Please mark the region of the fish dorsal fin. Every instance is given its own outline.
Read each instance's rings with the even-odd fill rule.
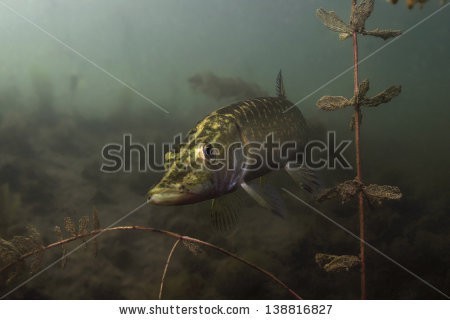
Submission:
[[[282,71],[280,70],[277,76],[276,81],[276,94],[278,97],[282,97],[282,98],[286,97],[285,93],[285,89],[282,76]]]

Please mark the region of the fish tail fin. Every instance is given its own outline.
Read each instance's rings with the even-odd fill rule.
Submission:
[[[284,84],[283,81],[281,68],[277,76],[276,81],[276,95],[279,97],[284,98],[286,97]]]

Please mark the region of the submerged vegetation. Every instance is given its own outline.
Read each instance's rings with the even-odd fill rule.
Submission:
[[[295,203],[287,203],[287,211],[293,213],[285,220],[272,217],[246,201],[237,205],[246,213],[239,217],[241,228],[225,235],[210,228],[209,221],[210,204],[153,210],[146,207],[123,226],[108,226],[107,221],[114,221],[143,198],[146,190],[158,180],[155,174],[125,174],[109,175],[99,172],[99,150],[105,143],[119,140],[122,132],[131,132],[142,141],[153,140],[158,143],[194,122],[207,108],[199,105],[194,113],[190,108],[177,118],[174,113],[166,123],[149,108],[136,102],[128,90],[109,93],[114,103],[102,117],[86,116],[79,104],[88,75],[70,72],[66,82],[69,95],[60,101],[54,80],[47,72],[31,73],[30,89],[31,103],[25,103],[26,89],[11,84],[0,91],[0,296],[6,298],[73,298],[98,299],[187,298],[315,298],[347,299],[359,297],[354,288],[361,283],[361,297],[378,298],[435,298],[434,292],[423,289],[422,284],[382,258],[374,256],[366,263],[363,242],[357,254],[354,241]],[[343,225],[355,225],[355,210],[359,211],[360,230],[381,249],[445,289],[449,287],[449,256],[445,255],[449,242],[448,198],[444,193],[448,184],[442,171],[432,176],[432,184],[426,180],[430,167],[443,162],[436,150],[436,161],[410,154],[411,147],[398,132],[387,131],[388,138],[382,134],[364,139],[364,153],[360,150],[355,153],[360,165],[356,177],[344,177],[338,171],[327,182],[344,181],[323,191],[319,200],[332,200],[319,204]],[[362,119],[369,129],[380,109],[366,117],[369,112],[399,95],[402,87],[396,85],[369,95],[369,80],[358,81],[358,60],[355,56],[353,96],[326,96],[319,99],[316,106],[325,111],[341,110],[344,116],[351,109],[354,113],[350,123],[358,150],[362,145],[359,136]],[[213,73],[194,73],[187,85],[206,96],[217,101],[265,94],[264,87],[256,85],[253,79],[217,75]],[[327,27],[338,32],[341,40],[352,38],[356,54],[359,35],[392,38],[400,33],[396,30],[365,29],[365,21],[373,10],[373,1],[353,1],[353,13],[348,23],[331,11],[319,10],[317,14]],[[184,106],[174,85],[169,103]],[[425,78],[420,96],[427,97],[428,84]],[[426,140],[431,135],[423,134],[411,149],[422,146],[420,139]],[[102,102],[88,101],[89,110]],[[60,265],[47,276],[45,269]],[[22,283],[34,275],[40,276],[28,283]],[[310,80],[309,72],[299,76]],[[322,128],[314,119],[310,124]],[[381,183],[398,184],[401,188]],[[18,284],[23,287],[13,292]],[[267,177],[275,180],[283,177]],[[69,256],[78,249],[77,255]]]
[[[370,203],[380,203],[384,200],[400,199],[402,195],[399,188],[395,186],[366,185],[363,181],[362,170],[360,129],[363,116],[362,107],[375,107],[387,103],[401,93],[401,86],[392,86],[373,97],[367,99],[366,95],[369,90],[369,81],[365,80],[360,83],[359,78],[358,35],[368,35],[386,39],[400,35],[401,31],[375,29],[371,31],[366,31],[365,24],[374,9],[375,0],[361,0],[358,4],[357,0],[352,0],[352,5],[350,21],[348,25],[333,12],[319,9],[316,14],[330,30],[338,32],[341,41],[351,37],[353,41],[354,81],[354,96],[350,99],[340,96],[324,96],[316,103],[321,110],[330,111],[352,106],[355,110],[349,127],[354,131],[356,166],[356,177],[351,181],[346,181],[330,189],[326,190],[319,196],[319,200],[340,197],[343,203],[353,198],[358,198],[360,248],[359,253],[360,264],[351,263],[351,266],[361,265],[361,299],[367,299],[366,284],[366,262],[365,243],[366,239],[365,212],[365,198]]]
[[[58,262],[61,262],[61,267],[65,267],[68,257],[72,253],[83,247],[87,248],[88,242],[94,241],[94,253],[97,254],[97,237],[105,233],[113,231],[139,231],[152,232],[176,239],[169,253],[162,275],[158,297],[161,298],[168,267],[173,254],[176,248],[181,241],[192,254],[197,255],[200,251],[199,245],[210,248],[234,259],[259,272],[280,286],[288,291],[290,295],[297,299],[302,299],[299,295],[273,274],[241,257],[211,243],[165,230],[142,226],[128,226],[110,227],[101,229],[97,211],[94,209],[92,217],[84,216],[80,218],[77,227],[69,216],[64,219],[64,234],[60,226],[55,226],[55,231],[58,241],[47,245],[43,244],[40,233],[31,225],[28,229],[28,234],[24,236],[15,236],[10,241],[0,238],[0,279],[0,283],[3,287],[8,284],[20,274],[27,274],[27,270],[30,276],[38,272],[42,267],[44,253],[48,250],[59,247],[62,251],[62,256],[57,260],[45,268],[51,267]],[[68,244],[81,239],[81,244],[70,250],[66,249]],[[23,283],[13,289],[13,291],[23,285]],[[26,263],[26,259],[31,259],[30,263]],[[1,297],[6,297],[11,292],[7,292],[6,295]]]
[[[247,82],[240,78],[232,78],[220,77],[212,73],[203,73],[201,74],[196,74],[190,77],[188,81],[192,89],[200,92],[205,95],[213,98],[218,101],[229,98],[237,100],[241,100],[255,97],[268,96],[268,93],[256,84]]]
[[[416,5],[420,7],[421,8],[423,8],[424,4],[430,1],[428,0],[405,0],[406,5],[408,8],[409,9],[413,9]],[[398,2],[398,0],[386,0],[389,2],[393,4],[397,4]],[[449,0],[438,0],[441,5],[445,4]]]
[[[13,220],[17,220],[20,209],[21,201],[20,194],[12,193],[8,184],[4,184],[0,186],[0,222],[1,220],[0,229],[0,235],[9,235],[9,231],[8,228],[13,224]]]

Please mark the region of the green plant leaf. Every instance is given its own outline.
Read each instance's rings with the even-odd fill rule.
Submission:
[[[78,234],[83,235],[88,233],[89,231],[89,216],[83,216],[79,219],[78,230]]]
[[[67,232],[72,236],[77,236],[77,231],[74,223],[71,217],[65,217],[64,220],[64,227]]]
[[[318,265],[322,269],[327,272],[336,272],[349,271],[354,268],[359,266],[361,262],[360,258],[356,256],[352,255],[336,255],[321,253],[317,253],[315,256],[315,260]]]
[[[346,203],[356,196],[358,192],[362,191],[367,199],[371,204],[376,204],[381,205],[383,200],[398,200],[403,196],[399,188],[395,186],[370,184],[371,185],[365,185],[355,179],[356,180],[348,180],[341,183],[331,188],[325,189],[318,195],[317,200],[320,202],[331,199],[338,198],[340,199],[342,203]]]
[[[381,205],[383,201],[388,200],[397,200],[401,199],[402,195],[400,190],[397,186],[381,185],[372,184],[363,187],[363,191],[368,199],[371,203],[375,203]]]
[[[365,27],[365,23],[368,18],[371,14],[374,8],[374,0],[362,0],[361,2],[356,5],[355,9],[352,13],[350,23],[354,30],[358,32],[364,31]]]
[[[365,97],[370,88],[369,80],[368,79],[364,79],[359,85],[358,93],[358,97],[359,101],[363,100]]]
[[[318,195],[317,200],[321,202],[329,199],[340,198],[342,203],[348,202],[350,200],[357,194],[360,189],[361,191],[362,184],[355,180],[347,180],[331,188],[325,189]]]
[[[317,17],[321,20],[326,27],[333,31],[345,34],[351,34],[352,32],[352,28],[341,19],[340,19],[334,11],[327,11],[321,8],[317,9],[316,13]]]
[[[319,108],[326,111],[332,111],[337,109],[341,109],[352,105],[352,101],[351,101],[345,97],[341,96],[323,96],[318,100],[316,104],[318,108]]]
[[[398,36],[402,34],[402,31],[398,30],[383,30],[376,28],[376,29],[368,31],[366,30],[362,31],[360,34],[373,36],[381,38],[384,40],[386,40],[390,38]]]
[[[378,105],[386,103],[390,101],[401,93],[401,86],[399,85],[394,85],[374,96],[370,98],[365,98],[361,101],[361,105],[363,106],[370,107],[377,107]]]

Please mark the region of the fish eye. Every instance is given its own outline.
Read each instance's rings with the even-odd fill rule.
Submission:
[[[217,155],[218,152],[219,151],[215,148],[210,144],[206,144],[203,148],[203,153],[206,159],[210,159]]]

